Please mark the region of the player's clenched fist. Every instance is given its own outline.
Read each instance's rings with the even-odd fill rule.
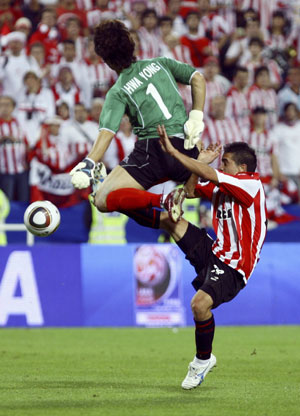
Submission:
[[[91,185],[94,178],[94,171],[95,165],[96,165],[94,161],[86,157],[83,161],[78,164],[71,170],[70,174],[72,178],[71,180],[74,187],[78,189],[83,189],[88,187]]]
[[[191,110],[189,114],[189,118],[184,125],[184,131],[186,135],[186,137],[184,143],[184,147],[186,150],[194,148],[194,147],[200,139],[200,136],[203,131],[205,126],[203,120],[203,112],[199,110]]]

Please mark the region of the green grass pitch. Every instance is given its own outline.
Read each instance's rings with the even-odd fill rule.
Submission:
[[[190,327],[177,329],[102,328],[54,329],[0,329],[0,415],[7,416],[57,416],[88,416],[92,415],[119,416],[293,416],[300,415],[300,327],[295,326],[275,327],[217,327],[215,336],[214,351],[219,364],[206,378],[200,387],[189,391],[181,390],[181,383],[186,374],[188,364],[194,354],[194,330]]]

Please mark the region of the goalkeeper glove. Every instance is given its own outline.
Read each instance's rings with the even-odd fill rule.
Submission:
[[[196,144],[200,139],[200,136],[204,129],[203,114],[203,112],[199,110],[191,110],[189,114],[189,118],[184,125],[184,131],[186,135],[186,137],[184,141],[184,148],[187,150],[194,148]]]
[[[88,158],[84,158],[83,161],[78,164],[71,170],[70,174],[72,178],[71,180],[74,187],[78,189],[83,189],[88,187],[93,184],[94,175],[94,171],[96,164],[94,161]]]

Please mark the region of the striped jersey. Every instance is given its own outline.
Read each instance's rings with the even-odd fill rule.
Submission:
[[[246,141],[249,146],[254,149],[257,157],[257,170],[260,174],[261,177],[271,176],[273,175],[272,162],[271,158],[274,150],[274,141],[271,134],[267,130],[260,132],[255,131],[252,127],[248,133]]]
[[[267,110],[268,114],[267,123],[267,128],[273,128],[278,120],[278,100],[276,92],[273,88],[264,89],[260,88],[255,84],[253,84],[248,91],[248,100],[250,109],[252,110],[256,107],[263,107]]]
[[[218,171],[216,171],[218,177],[219,185],[215,185],[211,182],[196,185],[196,194],[200,196],[205,196],[212,201],[212,215],[213,227],[216,234],[216,239],[213,244],[212,249],[213,253],[223,262],[242,274],[243,278],[246,284],[253,271],[259,259],[261,249],[265,239],[266,233],[266,214],[265,197],[263,186],[257,173],[239,173],[234,176]]]
[[[28,169],[27,158],[27,149],[28,143],[23,131],[20,126],[18,122],[15,118],[10,119],[12,120],[7,121],[0,119],[0,173],[5,174],[15,174],[22,173]]]

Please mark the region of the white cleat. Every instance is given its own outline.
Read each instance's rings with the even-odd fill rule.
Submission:
[[[217,362],[216,358],[212,353],[209,362],[205,365],[197,365],[193,362],[189,363],[188,371],[187,375],[181,385],[183,389],[192,389],[196,387],[201,384],[204,380],[204,379],[208,372],[212,371],[213,367],[216,366],[216,362]]]

